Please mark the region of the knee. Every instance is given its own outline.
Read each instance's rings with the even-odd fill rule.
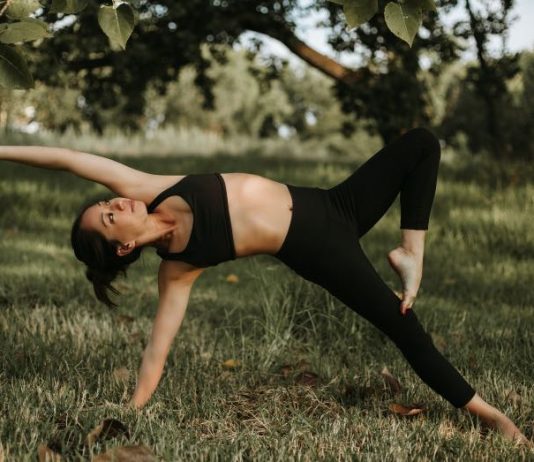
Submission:
[[[421,151],[425,156],[434,157],[439,160],[441,152],[441,147],[438,139],[431,131],[427,129],[422,127],[418,127],[410,130],[405,134],[412,139],[414,143]]]

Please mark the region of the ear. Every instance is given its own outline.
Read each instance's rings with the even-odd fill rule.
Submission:
[[[119,244],[116,248],[116,254],[121,257],[124,256],[128,255],[130,253],[135,249],[136,245],[135,241],[131,241],[123,244]]]

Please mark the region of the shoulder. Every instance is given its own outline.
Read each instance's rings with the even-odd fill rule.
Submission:
[[[130,191],[130,193],[127,197],[131,199],[143,201],[148,206],[159,194],[176,184],[184,178],[184,175],[167,175],[145,174],[142,181],[137,183],[136,187]]]
[[[176,285],[192,285],[193,283],[203,271],[203,268],[198,268],[188,263],[180,261],[175,261],[163,260],[160,264],[158,275],[158,285],[161,290],[169,286]]]

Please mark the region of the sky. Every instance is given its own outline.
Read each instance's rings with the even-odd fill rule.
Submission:
[[[515,5],[511,16],[516,18],[512,25],[508,42],[508,48],[512,51],[518,51],[526,49],[534,50],[534,0],[515,0]],[[322,16],[318,14],[313,14],[297,23],[297,36],[317,50],[335,59],[348,66],[358,66],[358,59],[353,53],[346,53],[340,54],[331,49],[327,43],[327,32],[315,26]],[[300,59],[295,56],[281,43],[262,34],[248,32],[242,36],[242,42],[245,46],[251,38],[260,36],[265,44],[264,54],[272,54],[286,58],[295,65],[300,65]],[[465,17],[465,8],[458,8],[443,18],[445,24],[450,24]],[[304,4],[313,0],[302,0]],[[470,58],[469,51],[465,58]],[[495,47],[499,46],[494,42]]]

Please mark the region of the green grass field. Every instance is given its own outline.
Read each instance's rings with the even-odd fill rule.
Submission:
[[[105,192],[104,188],[62,173],[39,170],[1,162],[0,171],[0,441],[6,461],[36,460],[39,444],[47,444],[69,460],[85,460],[114,446],[142,443],[163,460],[370,460],[374,461],[451,460],[534,460],[534,454],[510,444],[443,400],[418,379],[388,339],[320,289],[298,278],[274,258],[262,256],[222,264],[205,272],[195,285],[184,325],[174,342],[160,386],[146,408],[138,413],[122,406],[133,391],[135,376],[157,303],[156,278],[158,259],[150,249],[120,282],[120,307],[114,312],[97,303],[69,244],[70,223],[84,201]],[[453,167],[444,159],[427,245],[425,275],[415,310],[441,350],[486,399],[504,411],[532,438],[534,426],[534,305],[533,274],[534,252],[534,167],[515,164],[502,169],[490,163],[470,160]],[[248,171],[293,184],[331,186],[348,175],[358,164],[221,156],[217,157],[127,158],[127,164],[154,172]],[[386,282],[398,289],[397,279],[386,263],[386,253],[397,244],[399,212],[396,205],[362,243]],[[89,449],[83,445],[86,435],[104,419],[115,418],[127,427],[128,435],[100,439]],[[425,410],[420,416],[400,417],[389,410],[391,403],[422,406]],[[380,376],[384,365],[401,382],[401,391],[395,395]],[[239,361],[237,367],[222,366],[229,359]],[[237,275],[237,283],[226,280],[229,274]]]

